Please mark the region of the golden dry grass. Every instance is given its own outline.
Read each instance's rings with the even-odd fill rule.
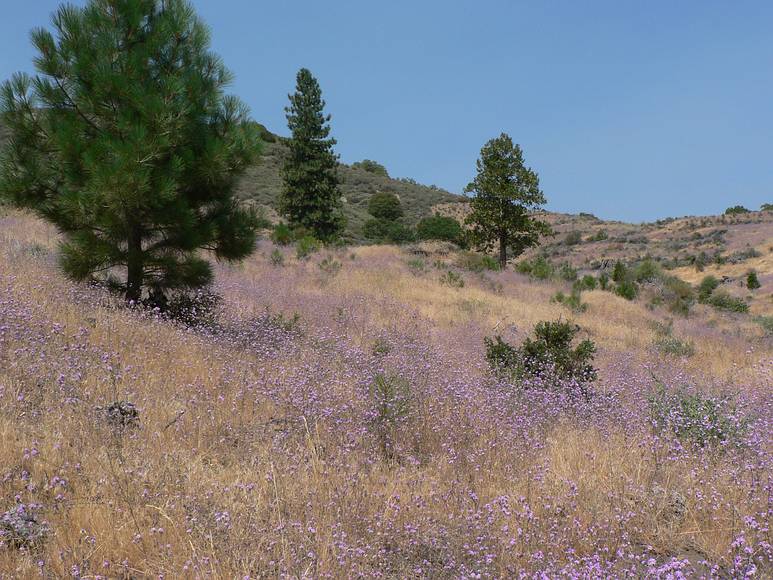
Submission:
[[[85,577],[262,577],[421,576],[417,568],[442,570],[440,558],[464,560],[474,527],[459,516],[503,496],[523,499],[536,516],[531,530],[519,507],[492,515],[491,530],[526,530],[517,540],[492,545],[492,574],[506,577],[518,570],[534,572],[541,566],[530,555],[540,551],[551,554],[551,526],[570,528],[576,555],[590,556],[602,548],[613,554],[617,546],[668,556],[704,558],[725,565],[744,516],[765,512],[765,502],[734,480],[722,454],[711,459],[718,471],[728,469],[728,476],[715,476],[707,490],[701,459],[669,460],[663,452],[619,428],[604,428],[561,420],[545,429],[542,446],[531,450],[505,449],[493,443],[501,436],[490,426],[478,426],[459,441],[471,458],[448,462],[447,439],[432,426],[453,421],[457,410],[452,402],[427,402],[410,434],[401,434],[423,459],[420,466],[373,462],[358,448],[343,456],[341,434],[324,419],[313,422],[300,415],[283,422],[288,410],[244,384],[262,385],[269,389],[285,380],[298,362],[290,353],[269,360],[254,352],[198,337],[167,323],[147,321],[121,309],[96,308],[67,299],[70,286],[55,273],[51,264],[28,253],[33,243],[52,251],[57,237],[37,220],[14,212],[0,222],[0,281],[18,301],[33,305],[29,324],[57,322],[62,328],[32,350],[62,359],[43,364],[25,356],[28,337],[10,335],[0,346],[0,496],[2,512],[18,497],[44,504],[51,533],[43,545],[29,552],[0,549],[0,576],[38,577],[40,560],[48,577],[64,577],[86,569]],[[342,302],[364,297],[367,316],[347,329],[355,340],[366,345],[384,328],[404,324],[406,311],[380,307],[386,300],[416,312],[432,336],[473,322],[488,331],[513,324],[526,333],[537,321],[569,316],[566,308],[549,302],[555,287],[513,278],[507,288],[491,288],[470,273],[464,288],[442,286],[437,271],[415,276],[406,266],[405,252],[391,247],[364,247],[337,255],[345,264],[343,274],[323,280],[315,264],[290,261],[299,282],[291,289],[301,303],[333,295]],[[598,344],[604,366],[626,355],[643,364],[652,360],[652,319],[665,317],[600,290],[583,295],[589,311],[572,316]],[[757,336],[725,339],[694,333],[696,354],[684,363],[686,372],[699,371],[738,386],[761,380],[758,362],[771,359],[772,349]],[[85,348],[109,355],[107,363],[94,356],[94,368],[78,381],[79,402],[63,408],[53,372],[58,365],[65,366],[73,338],[86,328]],[[367,527],[385,521],[394,531],[419,526],[418,539],[382,549],[378,571],[372,558],[358,559],[344,547],[341,532],[376,543],[381,531]],[[141,428],[120,434],[95,418],[92,402],[130,398],[142,408]],[[251,287],[270,275],[272,265],[258,255],[230,274]],[[440,523],[450,536],[441,556],[422,542]],[[227,298],[243,317],[260,312],[264,305],[239,294]],[[335,387],[345,399],[356,388],[341,365],[342,377]],[[721,496],[717,504],[695,499],[703,494]],[[63,487],[51,483],[56,475],[67,481]],[[572,561],[572,556],[552,554],[558,560]],[[532,472],[544,473],[537,484]],[[619,519],[619,530],[607,525]]]

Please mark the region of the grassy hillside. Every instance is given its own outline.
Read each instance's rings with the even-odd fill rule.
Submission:
[[[544,217],[553,227],[555,235],[544,239],[539,247],[527,251],[521,259],[529,260],[541,254],[556,263],[569,263],[581,273],[597,274],[603,270],[611,270],[617,260],[633,263],[650,256],[664,269],[695,285],[705,276],[711,274],[723,280],[723,285],[731,294],[748,299],[753,312],[769,315],[773,313],[773,211],[758,211],[745,214],[672,218],[650,223],[635,224],[601,220],[590,214],[573,215],[547,212]],[[468,211],[467,203],[435,206],[432,211],[451,216],[463,221]],[[762,287],[749,293],[745,287],[746,275],[752,269],[758,273]]]
[[[529,279],[511,271],[477,273],[461,268],[463,256],[441,249],[375,246],[330,250],[299,261],[292,248],[275,248],[265,241],[243,265],[216,265],[216,287],[223,304],[203,326],[191,328],[127,309],[100,290],[66,282],[55,267],[53,228],[18,211],[0,213],[0,466],[0,577],[336,578],[555,577],[742,577],[753,570],[762,578],[773,574],[769,539],[773,436],[773,345],[749,316],[717,312],[698,304],[687,319],[597,290],[582,295],[589,308],[575,314],[550,298],[563,284]],[[597,347],[598,380],[588,394],[577,393],[570,384],[498,378],[488,367],[482,338],[498,333],[513,345],[522,342],[538,321],[571,318]],[[135,404],[139,419],[124,425],[105,409],[118,400]]]
[[[346,234],[350,239],[361,239],[363,223],[370,217],[367,212],[367,204],[371,195],[378,192],[390,192],[398,196],[405,211],[406,221],[413,225],[422,217],[431,215],[431,208],[437,204],[452,203],[465,200],[462,196],[455,195],[439,188],[421,185],[404,180],[394,179],[351,166],[343,164],[339,168],[345,213],[348,219]],[[273,142],[265,142],[262,156],[259,163],[249,169],[239,185],[238,194],[242,199],[254,201],[275,210],[278,196],[281,189],[281,167],[287,150],[281,138],[276,137]]]

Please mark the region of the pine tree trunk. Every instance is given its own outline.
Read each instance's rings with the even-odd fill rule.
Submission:
[[[138,227],[132,227],[129,232],[127,255],[127,280],[125,297],[127,302],[131,301],[138,302],[141,297],[144,271],[141,234]]]
[[[500,267],[503,271],[506,267],[507,263],[507,235],[500,235],[499,244],[499,261]]]

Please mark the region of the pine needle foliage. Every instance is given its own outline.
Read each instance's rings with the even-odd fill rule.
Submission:
[[[538,245],[541,236],[551,234],[551,229],[547,223],[533,216],[547,202],[540,188],[538,174],[526,166],[522,150],[507,134],[503,133],[498,137],[488,141],[481,150],[477,165],[477,175],[464,191],[475,194],[470,203],[471,211],[465,222],[473,227],[470,233],[471,240],[480,250],[489,251],[498,246],[500,267],[504,269],[507,264],[509,250],[515,258],[520,255],[528,248]]]
[[[303,68],[297,73],[295,94],[289,95],[290,106],[286,108],[288,126],[292,134],[288,140],[289,152],[282,170],[283,188],[280,199],[280,211],[288,220],[292,226],[306,228],[319,240],[330,241],[338,237],[345,226],[337,171],[338,167],[338,157],[333,150],[336,140],[330,137],[331,128],[329,124],[331,116],[324,113],[325,102],[322,98],[321,88],[317,80],[308,69]]]
[[[67,276],[79,281],[101,276],[110,277],[130,301],[140,300],[145,292],[159,296],[170,290],[197,288],[210,282],[213,271],[199,250],[211,250],[217,259],[238,260],[253,252],[257,215],[238,206],[233,194],[237,178],[258,153],[258,140],[243,103],[223,91],[232,78],[219,57],[209,51],[210,37],[207,29],[186,0],[89,0],[83,7],[63,4],[53,16],[53,32],[40,27],[31,33],[38,75],[17,74],[0,89],[0,116],[11,132],[0,166],[0,195],[55,224],[62,233],[61,265]]]

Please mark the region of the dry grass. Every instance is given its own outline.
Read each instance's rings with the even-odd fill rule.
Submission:
[[[495,328],[524,336],[537,321],[570,316],[566,309],[549,301],[556,288],[509,274],[498,275],[501,289],[468,272],[463,289],[440,285],[438,268],[412,274],[404,251],[385,247],[358,248],[335,255],[344,264],[339,275],[327,278],[314,262],[291,262],[280,272],[259,254],[238,268],[218,270],[227,306],[238,323],[269,308],[288,313],[295,309],[316,329],[337,315],[347,319],[331,331],[309,329],[309,342],[266,355],[261,349],[216,339],[117,309],[74,300],[80,293],[55,273],[51,254],[56,238],[49,228],[20,213],[0,217],[0,299],[0,326],[17,324],[0,339],[0,514],[17,502],[40,503],[50,530],[45,542],[28,550],[0,549],[0,574],[9,577],[66,577],[234,577],[460,576],[479,567],[494,577],[536,572],[549,562],[581,567],[580,558],[603,554],[607,575],[623,574],[612,558],[618,548],[640,557],[706,559],[729,571],[732,541],[742,532],[753,538],[742,519],[769,509],[756,487],[733,477],[770,478],[768,465],[739,473],[731,456],[696,454],[673,461],[666,446],[647,439],[649,432],[564,417],[529,429],[533,448],[514,445],[496,421],[486,424],[478,419],[513,404],[512,422],[519,422],[518,400],[489,405],[471,397],[463,406],[454,397],[417,399],[414,417],[393,435],[414,462],[380,459],[367,430],[347,423],[361,397],[351,357],[326,349],[337,329],[356,345],[368,346],[388,328],[419,336],[439,349],[448,348],[449,362],[431,377],[481,377],[481,337]],[[631,368],[662,363],[652,351],[652,321],[666,316],[600,291],[583,295],[590,309],[573,317],[598,344],[601,372],[611,374],[623,358]],[[728,388],[770,388],[770,375],[760,370],[759,361],[771,360],[771,346],[756,339],[707,332],[700,318],[682,323],[695,343],[696,354],[678,367],[678,373],[707,375]],[[118,399],[131,399],[142,410],[139,428],[112,429],[93,406]],[[313,399],[321,389],[334,413],[315,415]],[[305,364],[320,373],[305,375]]]

